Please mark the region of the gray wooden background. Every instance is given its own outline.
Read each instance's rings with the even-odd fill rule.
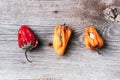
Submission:
[[[116,6],[120,6],[120,0],[0,0],[0,80],[8,79],[9,80],[25,79],[44,80],[120,80],[120,23],[114,23],[105,19],[102,12],[106,7],[114,5]],[[18,47],[17,38],[17,32],[20,27],[23,23],[29,26],[38,36],[40,40],[40,44],[38,48],[28,53],[28,57],[34,62],[32,63],[27,62],[24,55],[24,51]],[[63,56],[59,56],[54,52],[53,48],[49,47],[48,46],[47,44],[51,42],[53,38],[53,31],[56,25],[59,24],[63,24],[65,23],[72,28],[73,32],[71,39],[66,50],[66,54]],[[98,51],[102,54],[98,55],[96,51],[91,51],[87,50],[83,44],[83,35],[85,28],[90,25],[94,25],[102,36],[104,38],[105,44],[103,48]]]

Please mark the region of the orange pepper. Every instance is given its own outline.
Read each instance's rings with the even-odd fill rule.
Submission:
[[[53,47],[55,51],[58,55],[63,55],[65,51],[67,45],[71,35],[72,30],[70,30],[72,29],[67,26],[63,25],[57,25],[54,30],[54,34],[53,43]]]
[[[102,38],[98,33],[94,27],[95,26],[88,26],[90,27],[86,28],[84,39],[84,43],[87,49],[92,50],[96,48],[101,48],[103,46],[104,42]]]

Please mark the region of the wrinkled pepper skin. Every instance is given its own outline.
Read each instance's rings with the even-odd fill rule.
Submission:
[[[98,33],[94,27],[95,26],[90,26],[87,28],[86,29],[84,37],[84,43],[87,49],[92,50],[94,50],[96,48],[101,48],[103,46],[104,42],[102,38]],[[92,34],[92,36],[89,35]]]
[[[25,54],[27,53],[27,51],[29,51],[32,50],[33,48],[36,48],[38,44],[38,39],[37,36],[35,36],[35,34],[31,30],[30,28],[29,29],[27,25],[22,25],[18,31],[18,44],[20,48],[24,49],[26,51]],[[28,59],[26,54],[26,58]],[[28,61],[29,61],[29,60]]]
[[[54,30],[54,34],[53,43],[53,47],[55,51],[58,55],[63,55],[64,53],[69,40],[72,32],[71,28],[67,27],[69,26],[61,25],[57,25]]]

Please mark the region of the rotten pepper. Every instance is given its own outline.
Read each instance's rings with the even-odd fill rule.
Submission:
[[[25,56],[28,62],[32,62],[28,59],[27,55],[27,51],[33,50],[32,49],[37,47],[38,43],[38,37],[34,34],[30,28],[29,29],[27,25],[22,25],[18,31],[18,43],[19,47],[25,50]]]
[[[94,50],[96,48],[101,48],[103,46],[104,42],[102,38],[98,33],[94,27],[95,26],[91,26],[87,27],[85,32],[84,39],[84,43],[87,49],[92,50]]]
[[[72,32],[71,28],[67,26],[65,24],[63,25],[57,25],[54,30],[54,34],[53,43],[53,47],[55,51],[58,55],[63,55],[64,53],[69,40]]]

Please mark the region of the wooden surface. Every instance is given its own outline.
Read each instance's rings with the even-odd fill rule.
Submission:
[[[114,5],[116,6],[120,6],[120,0],[0,0],[0,79],[2,80],[6,79],[11,80],[21,79],[42,80],[120,80],[120,23],[114,23],[105,19],[102,12],[106,7]],[[64,56],[60,56],[56,55],[53,49],[53,48],[47,46],[48,43],[52,41],[53,37],[53,31],[56,25],[59,24],[63,24],[65,23],[72,28],[73,32],[71,39],[66,50],[66,54]],[[24,24],[29,25],[29,26],[38,36],[40,40],[40,44],[38,48],[28,53],[28,57],[34,62],[32,63],[27,62],[24,55],[24,51],[18,47],[17,38],[17,32],[19,28],[22,24]],[[104,39],[105,43],[104,47],[98,51],[102,54],[98,55],[96,51],[91,51],[87,50],[83,44],[83,35],[85,28],[90,25],[95,25],[95,26]]]

